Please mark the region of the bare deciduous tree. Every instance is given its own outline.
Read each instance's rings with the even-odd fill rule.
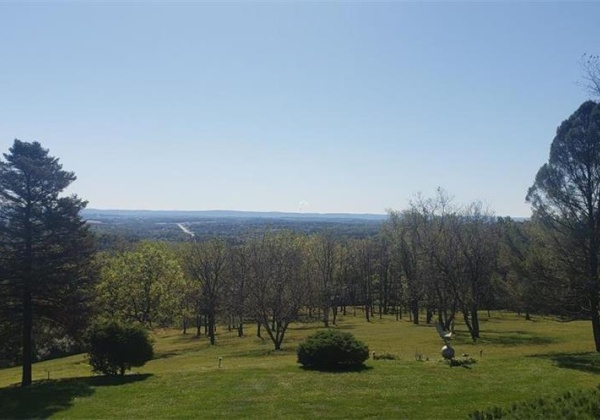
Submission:
[[[582,70],[583,85],[593,98],[600,99],[600,56],[598,55],[584,54],[581,59],[580,63]]]
[[[337,307],[340,294],[340,287],[336,280],[339,278],[337,271],[339,266],[339,245],[331,233],[327,233],[312,236],[308,243],[308,251],[314,270],[315,287],[316,303],[320,308],[322,312],[322,320],[325,327],[329,327],[330,317],[330,313],[333,312],[333,322],[334,326],[336,322]]]
[[[280,349],[290,323],[298,319],[300,310],[305,303],[306,294],[309,288],[309,273],[306,267],[306,259],[300,236],[289,232],[281,233],[266,233],[262,236],[251,240],[248,244],[248,276],[249,310],[253,313],[256,320],[265,330],[272,341],[276,350]]]
[[[214,239],[203,243],[190,243],[186,253],[184,255],[184,266],[188,276],[196,282],[200,291],[200,307],[207,319],[207,329],[211,344],[216,344],[215,332],[217,312],[221,303],[222,296],[222,292],[226,282],[226,273],[229,249],[225,242],[221,240]]]

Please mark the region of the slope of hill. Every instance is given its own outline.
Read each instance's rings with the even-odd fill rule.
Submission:
[[[453,345],[458,354],[467,353],[477,361],[472,365],[452,368],[440,360],[441,341],[432,325],[413,325],[407,318],[397,321],[392,315],[366,322],[359,309],[355,315],[340,316],[338,328],[350,331],[378,354],[391,353],[396,360],[368,360],[366,370],[350,372],[321,372],[301,369],[296,361],[295,347],[308,335],[322,328],[322,323],[293,324],[281,351],[273,351],[271,340],[258,338],[251,334],[241,338],[224,326],[218,328],[217,345],[211,347],[207,338],[172,330],[155,332],[155,359],[122,378],[105,378],[92,375],[83,354],[34,364],[34,386],[23,389],[15,386],[20,380],[20,368],[0,369],[0,418],[360,418],[409,418],[413,419],[466,418],[469,413],[487,408],[491,405],[503,406],[547,396],[551,397],[577,389],[592,389],[598,384],[600,357],[594,352],[586,321],[561,322],[536,316],[535,323],[506,312],[481,313],[482,339],[476,343],[471,342],[464,324],[457,322]],[[560,413],[546,418],[561,418]]]

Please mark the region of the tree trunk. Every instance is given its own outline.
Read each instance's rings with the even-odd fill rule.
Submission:
[[[475,340],[480,338],[480,330],[478,314],[477,305],[473,305],[471,312],[471,318],[473,331],[472,334],[472,338]]]
[[[329,315],[330,307],[328,306],[324,306],[322,309],[323,313],[322,311],[323,315],[322,320],[324,324],[324,327],[327,328],[329,327]]]
[[[456,315],[457,307],[456,309],[456,304],[453,304],[453,306],[449,315],[448,316],[448,312],[445,308],[443,311],[444,312],[443,317],[445,321],[443,325],[445,330],[450,330],[454,333],[454,318]]]
[[[22,361],[23,365],[22,370],[22,378],[21,387],[29,386],[32,382],[32,355],[33,357],[32,335],[33,313],[32,309],[31,294],[27,284],[23,293],[23,319],[22,342],[23,348]]]
[[[335,327],[337,324],[338,307],[337,306],[333,306],[332,311],[333,319],[332,317],[332,322]]]
[[[413,324],[418,325],[419,323],[419,308],[418,303],[415,299],[410,302],[410,309],[412,316]]]
[[[598,298],[597,294],[591,294],[590,299],[591,318],[595,347],[596,351],[600,353],[600,318],[598,310],[599,308],[598,302]]]
[[[433,311],[429,308],[427,308],[426,311],[426,323],[430,325],[433,317]]]
[[[473,341],[476,341],[477,337],[475,336],[473,327],[470,319],[469,318],[469,310],[465,308],[464,310],[463,308],[463,318],[469,332]]]
[[[591,279],[589,283],[588,290],[590,305],[592,327],[595,346],[597,352],[600,352],[600,326],[599,305],[599,286],[598,269],[599,265],[598,256],[599,247],[595,240],[590,241],[590,262],[589,271]]]
[[[244,329],[243,318],[241,315],[239,319],[238,332],[238,337],[243,337],[244,335]]]
[[[281,350],[281,345],[284,339],[285,333],[289,324],[286,322],[277,322],[275,334],[275,341],[274,339],[275,350]]]
[[[212,313],[208,315],[208,320],[207,325],[208,323],[208,329],[210,340],[210,344],[213,345],[216,343],[215,336],[215,317],[213,313]]]
[[[26,209],[25,257],[23,299],[23,313],[22,348],[23,354],[22,361],[23,365],[22,372],[22,380],[21,387],[29,386],[32,382],[33,341],[32,337],[33,333],[33,313],[31,288],[33,260],[33,249],[31,213],[31,202],[28,202]],[[30,194],[30,187],[28,182],[27,189]]]

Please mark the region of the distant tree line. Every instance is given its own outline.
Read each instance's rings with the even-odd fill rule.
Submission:
[[[96,289],[97,308],[104,317],[117,317],[124,322],[138,322],[150,327],[179,325],[186,334],[193,328],[197,335],[207,334],[212,344],[216,343],[215,328],[220,324],[242,336],[248,333],[249,323],[256,326],[256,334],[272,340],[275,348],[279,350],[290,322],[319,320],[326,327],[335,325],[339,314],[359,314],[368,320],[390,314],[399,319],[408,317],[414,324],[437,322],[451,330],[457,318],[466,325],[473,340],[480,337],[479,312],[486,309],[508,309],[518,311],[529,317],[534,312],[575,317],[584,315],[563,294],[566,290],[546,287],[551,275],[536,268],[538,229],[533,222],[520,222],[495,217],[478,202],[462,207],[454,205],[446,193],[440,190],[434,198],[417,198],[408,210],[391,213],[376,236],[362,239],[348,239],[325,232],[310,235],[288,231],[264,231],[240,243],[215,239],[182,243],[141,242],[132,250],[105,252],[100,255],[101,276]]]
[[[342,218],[332,220],[312,218],[237,218],[233,217],[225,218],[194,217],[178,218],[167,216],[148,218],[122,217],[105,217],[90,221],[90,227],[97,237],[97,247],[101,250],[108,250],[116,248],[125,248],[138,242],[146,240],[155,241],[184,242],[189,239],[189,235],[185,233],[178,227],[177,223],[183,223],[192,230],[197,240],[202,241],[218,237],[229,242],[240,242],[256,234],[266,230],[275,231],[293,231],[308,234],[330,231],[334,235],[358,239],[373,236],[378,233],[382,220],[369,220]]]

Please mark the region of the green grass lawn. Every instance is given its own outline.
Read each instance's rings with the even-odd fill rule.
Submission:
[[[240,338],[233,332],[219,330],[218,345],[210,347],[205,337],[198,338],[175,331],[155,332],[155,359],[122,378],[108,378],[93,376],[82,355],[34,364],[35,385],[27,389],[17,388],[21,371],[17,368],[0,370],[0,418],[46,417],[69,418],[139,418],[143,417],[234,418],[246,417],[287,418],[465,418],[469,413],[493,405],[501,406],[546,395],[556,395],[578,388],[587,389],[596,387],[600,381],[600,357],[593,352],[593,342],[589,322],[563,322],[539,318],[529,321],[514,314],[495,312],[490,319],[482,312],[482,339],[475,344],[471,342],[464,327],[459,325],[453,344],[459,358],[466,352],[478,362],[462,367],[451,367],[440,361],[441,342],[433,326],[415,326],[406,320],[396,321],[390,317],[368,323],[361,317],[346,316],[340,319],[339,328],[349,331],[368,345],[372,352],[396,354],[397,360],[369,360],[365,370],[345,373],[302,370],[296,362],[295,347],[302,339],[319,328],[320,324],[297,324],[290,330],[282,351],[272,351],[272,342],[251,336]],[[415,361],[415,353],[423,354],[423,361]],[[223,357],[223,367],[218,367],[218,357]]]

